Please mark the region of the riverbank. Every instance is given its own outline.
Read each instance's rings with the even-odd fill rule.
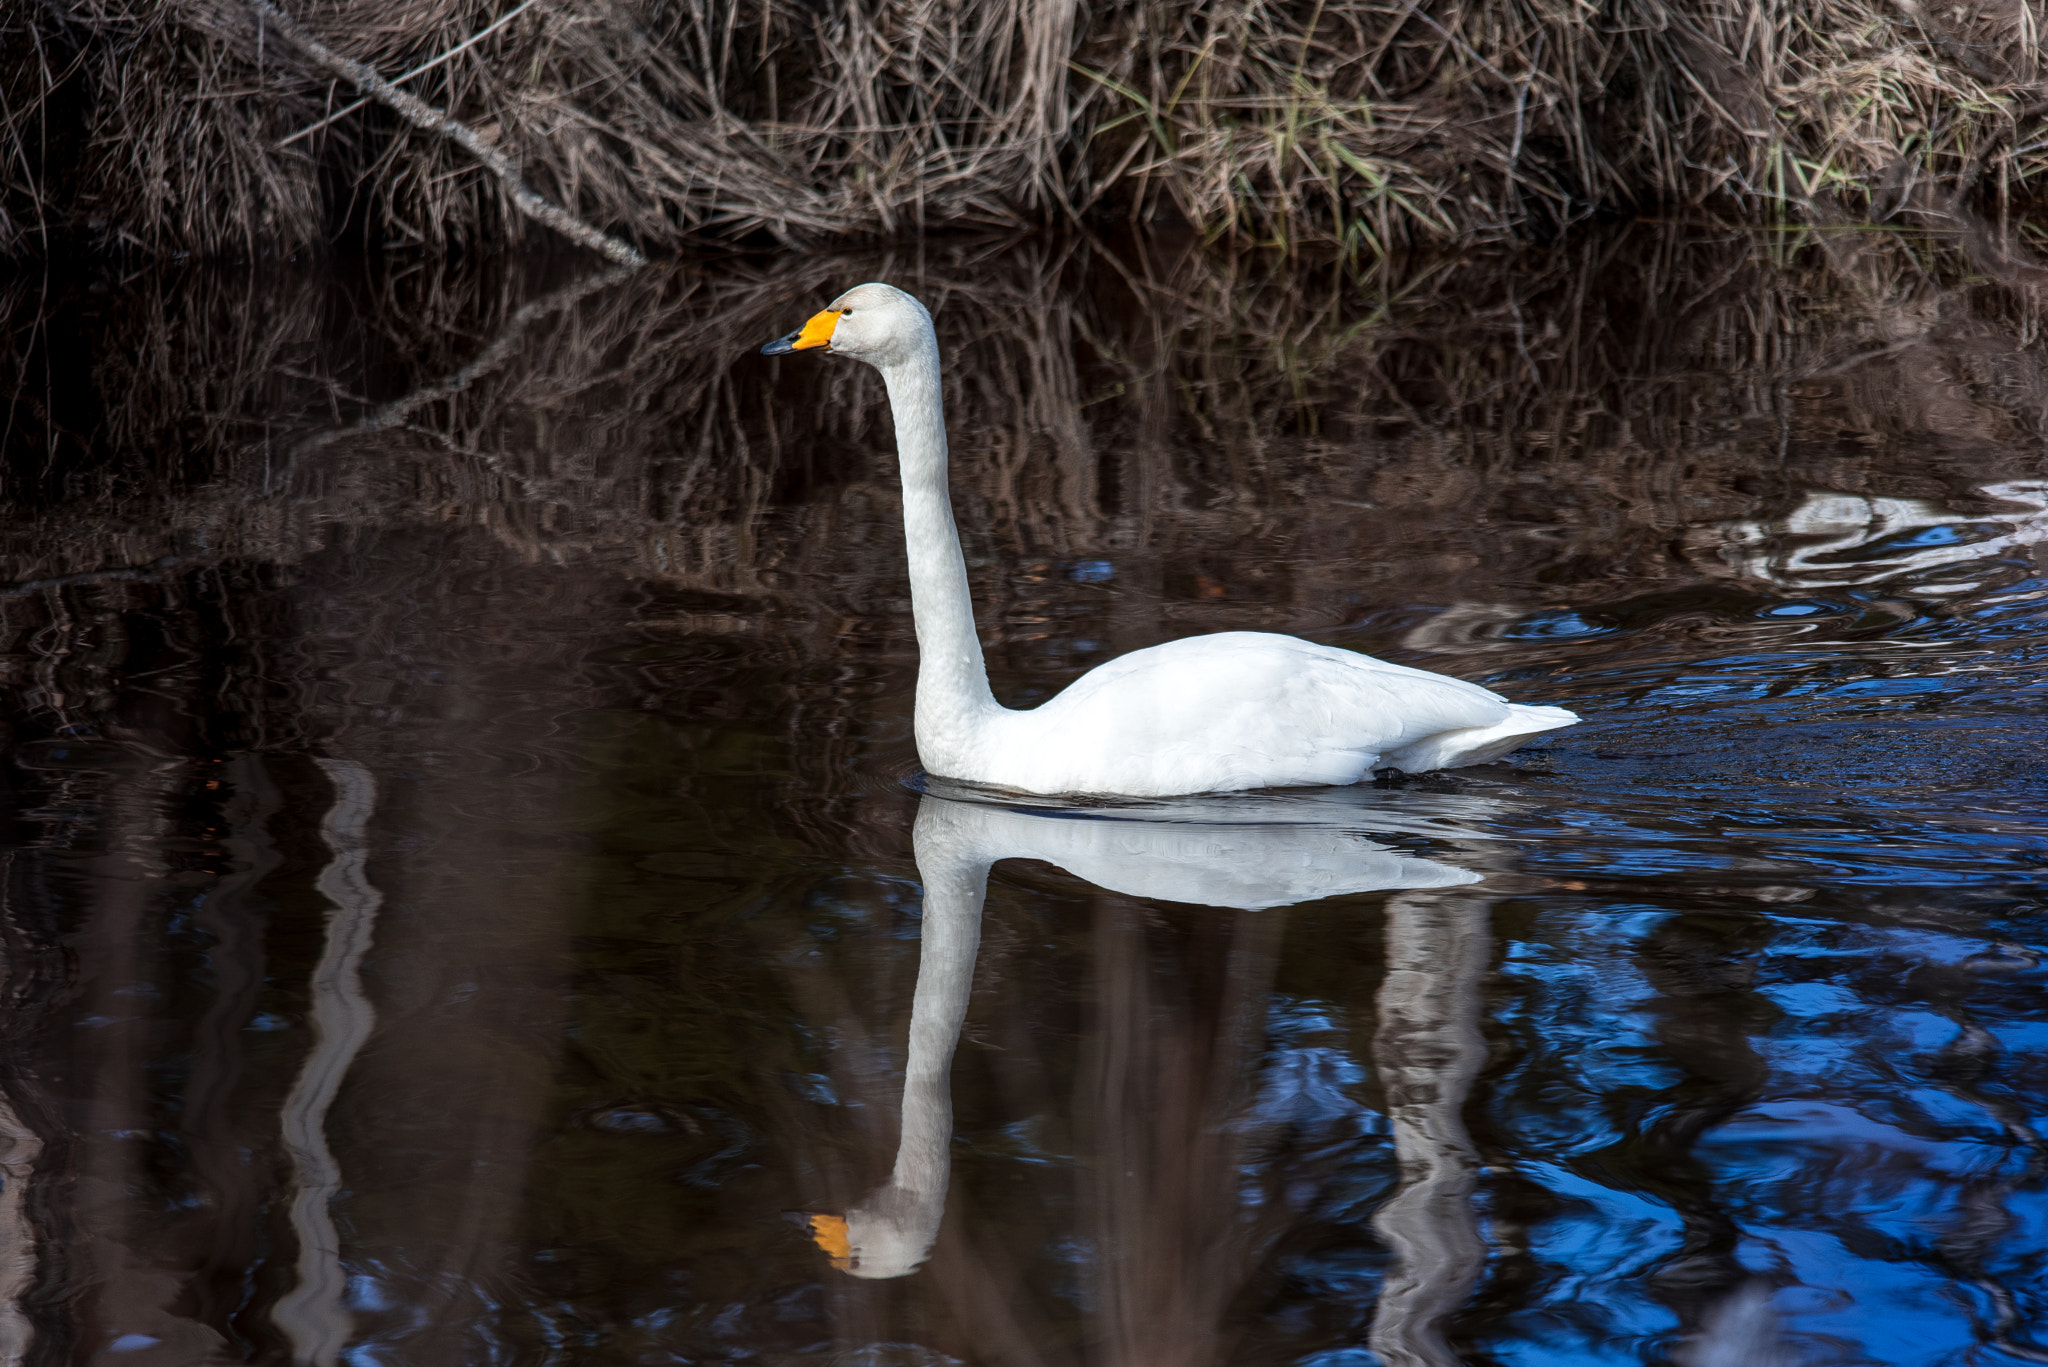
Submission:
[[[521,191],[647,252],[671,253],[709,242],[802,245],[956,229],[1179,222],[1217,240],[1373,255],[1428,242],[1545,238],[1584,220],[1683,208],[1741,221],[1874,221],[2031,235],[2025,216],[2048,158],[2038,4],[2025,0],[1938,14],[1911,1],[1880,9],[1852,0],[1468,6],[1456,0],[1390,6],[1362,0],[1230,6],[1193,0],[1136,0],[1079,8],[1067,0],[658,6],[638,0],[321,0],[266,23],[249,0],[54,0],[0,17],[0,255],[275,257],[337,245],[433,251],[488,250],[546,236]],[[355,62],[462,131],[445,137],[336,74]]]

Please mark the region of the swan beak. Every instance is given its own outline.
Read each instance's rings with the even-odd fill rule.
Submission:
[[[761,355],[779,355],[797,351],[821,348],[828,348],[840,314],[839,310],[824,310],[811,317],[802,328],[775,340],[761,347]]]
[[[812,1239],[822,1251],[826,1252],[835,1268],[843,1271],[851,1267],[851,1249],[847,1223],[845,1218],[823,1214],[811,1214],[808,1219]]]

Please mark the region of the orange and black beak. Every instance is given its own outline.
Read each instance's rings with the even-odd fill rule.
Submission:
[[[779,355],[798,351],[822,348],[828,348],[841,312],[827,309],[816,314],[801,328],[760,347],[761,355]]]
[[[835,1269],[846,1270],[854,1265],[850,1246],[847,1222],[844,1218],[826,1215],[813,1215],[810,1222],[812,1237],[819,1248],[826,1253]]]

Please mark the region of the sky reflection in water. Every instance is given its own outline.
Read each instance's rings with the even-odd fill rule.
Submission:
[[[1344,278],[1140,252],[1117,261],[1033,243],[686,267],[607,284],[536,265],[443,276],[405,269],[13,283],[5,720],[11,727],[0,1187],[0,1357],[7,1360],[917,1364],[1988,1364],[2048,1360],[2043,882],[2044,412],[2048,382],[2030,306],[1937,242],[1721,238],[1636,229],[1558,251]],[[1398,786],[1064,810],[916,783],[907,714],[914,663],[879,387],[849,367],[763,363],[745,346],[853,279],[891,277],[936,304],[949,359],[957,495],[998,695],[1025,703],[1115,653],[1197,630],[1276,628],[1481,680],[1589,718],[1506,765]]]

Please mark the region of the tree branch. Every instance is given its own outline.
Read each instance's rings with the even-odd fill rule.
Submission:
[[[528,217],[628,268],[646,265],[645,258],[630,244],[597,230],[539,195],[526,184],[513,161],[464,123],[389,82],[368,65],[343,56],[326,47],[304,27],[267,0],[247,0],[256,15],[320,65],[353,82],[360,92],[385,104],[420,129],[445,137],[467,150],[505,184],[516,207]]]
[[[393,79],[392,84],[399,85],[412,78],[447,62],[504,27],[539,0],[523,0],[520,4],[488,26],[456,46],[412,68]],[[370,102],[371,97],[365,96],[284,138],[274,145],[278,151],[336,122]]]

